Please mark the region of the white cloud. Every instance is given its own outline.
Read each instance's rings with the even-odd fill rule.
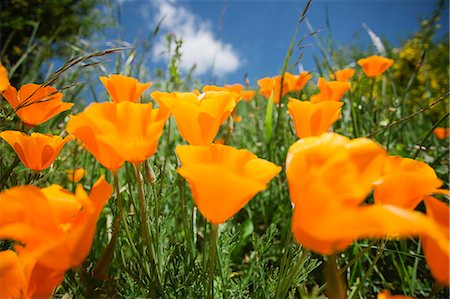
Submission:
[[[237,70],[240,65],[240,58],[231,44],[227,44],[215,37],[209,22],[201,19],[201,18],[182,6],[178,6],[172,2],[166,1],[154,1],[153,3],[157,9],[157,15],[153,17],[157,21],[164,17],[161,27],[162,34],[152,50],[153,58],[157,61],[167,59],[167,46],[165,37],[165,33],[169,32],[174,34],[178,38],[182,37],[183,41],[181,49],[182,57],[180,67],[183,71],[188,71],[194,64],[196,67],[196,73],[200,75],[211,73],[216,76],[222,77]]]

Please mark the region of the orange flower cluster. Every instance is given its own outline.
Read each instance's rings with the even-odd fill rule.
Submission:
[[[236,84],[228,85],[227,84],[222,87],[211,85],[207,85],[201,90],[206,93],[212,91],[222,91],[235,93],[234,99],[235,99],[236,104],[241,101],[244,100],[248,102],[249,101],[254,97],[255,93],[254,91],[247,91],[243,90],[243,86],[240,84]]]
[[[280,91],[283,98],[288,92],[294,91],[299,91],[303,89],[307,82],[311,79],[312,75],[307,72],[303,72],[298,75],[294,75],[290,73],[286,72],[283,79],[283,85],[281,88],[281,76],[276,76],[272,78],[268,78],[268,77],[258,80],[258,84],[260,87],[259,93],[264,95],[268,100],[273,92],[273,103],[279,103],[280,99]]]
[[[290,194],[294,207],[292,230],[297,241],[307,247],[321,254],[330,254],[344,249],[354,240],[362,238],[398,237],[418,235],[428,242],[429,254],[425,253],[432,272],[440,282],[448,284],[448,272],[437,268],[437,258],[448,263],[450,254],[448,247],[449,241],[448,221],[449,207],[430,197],[431,193],[447,193],[438,189],[442,184],[431,168],[421,162],[395,157],[388,157],[384,149],[371,140],[363,138],[350,140],[340,135],[328,133],[320,136],[301,139],[290,147],[286,162],[286,169],[289,185]],[[375,184],[375,205],[361,205],[371,190]],[[424,199],[427,207],[427,215],[413,210],[416,205]]]
[[[101,177],[93,186],[89,196],[85,192],[82,187],[78,186],[76,193],[72,194],[58,185],[54,185],[41,189],[34,186],[28,186],[16,187],[0,193],[0,238],[17,241],[13,250],[0,251],[0,298],[45,298],[50,296],[56,286],[62,281],[65,271],[82,263],[91,248],[97,221],[102,208],[112,193],[112,187]]]

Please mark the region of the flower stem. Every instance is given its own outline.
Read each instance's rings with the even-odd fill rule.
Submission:
[[[218,224],[211,223],[211,235],[210,254],[210,258],[209,279],[209,283],[208,294],[207,298],[212,299],[214,296],[214,265],[216,252],[217,242],[218,228]]]
[[[145,202],[144,192],[143,188],[142,179],[139,169],[141,165],[141,163],[134,164],[134,172],[137,184],[139,205],[140,215],[142,223],[142,235],[148,251],[152,263],[155,268],[157,282],[162,292],[162,285],[161,283],[158,263],[155,256],[155,249],[153,245],[153,241],[147,219],[148,218],[147,213]]]
[[[114,179],[114,184],[115,188],[118,211],[114,221],[113,228],[112,236],[108,244],[99,260],[96,265],[93,271],[93,276],[95,279],[102,280],[107,279],[110,265],[113,258],[117,240],[118,232],[119,234],[121,220],[123,211],[123,205],[122,198],[120,192],[119,182],[118,175],[118,170],[114,170],[116,171],[112,171]]]
[[[336,261],[337,258],[335,254],[330,254],[326,263],[325,273],[326,281],[328,282],[327,287],[327,296],[331,298],[335,298],[344,299],[347,297],[344,283],[340,274]]]

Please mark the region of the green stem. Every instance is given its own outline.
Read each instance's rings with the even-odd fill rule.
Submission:
[[[214,265],[216,252],[217,242],[218,228],[218,224],[212,223],[211,224],[211,234],[210,255],[210,260],[209,277],[209,281],[208,294],[207,298],[212,299],[214,296]]]
[[[342,299],[346,298],[346,293],[345,286],[338,268],[336,260],[337,258],[335,254],[332,254],[328,256],[326,264],[325,273],[326,281],[328,282],[327,287],[327,296],[331,298],[337,298]]]
[[[13,170],[18,164],[20,160],[21,159],[17,156],[16,156],[13,162],[8,169],[1,178],[0,181],[0,189],[1,191],[6,183],[6,182]]]
[[[142,224],[142,235],[146,245],[151,261],[156,268],[156,276],[157,282],[162,292],[162,286],[160,278],[159,266],[155,256],[155,249],[153,245],[153,241],[147,219],[148,219],[146,207],[143,187],[141,173],[140,175],[139,169],[142,163],[136,163],[138,164],[133,164],[134,168],[134,172],[137,184],[138,193],[139,207]]]
[[[170,153],[170,140],[171,134],[170,136],[171,128],[171,120],[169,117],[168,122],[168,126],[166,142],[166,148],[164,160],[163,165],[160,176],[160,184],[158,194],[161,195],[163,188],[166,171],[166,167],[169,153]]]
[[[372,129],[372,126],[374,122],[375,116],[374,106],[373,99],[373,94],[375,82],[375,78],[373,78],[371,79],[370,92],[368,102],[368,110],[369,114],[373,112],[373,116],[371,118],[369,115],[368,119],[370,120],[369,122],[369,126],[368,131],[369,133]]]
[[[113,228],[112,236],[108,244],[99,260],[96,265],[93,271],[93,276],[95,279],[102,280],[107,279],[110,266],[113,259],[118,235],[120,229],[120,225],[123,212],[123,204],[119,185],[118,170],[112,171],[114,180],[114,184],[115,188],[118,211],[114,221]]]
[[[379,259],[384,251],[386,242],[387,241],[383,240],[380,247],[379,248],[376,255],[365,274],[361,279],[357,287],[352,292],[349,297],[349,299],[351,299],[360,292],[361,289],[364,285],[366,280],[372,273]]]

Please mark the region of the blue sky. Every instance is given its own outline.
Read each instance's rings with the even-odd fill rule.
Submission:
[[[195,75],[205,83],[242,83],[243,77],[247,72],[252,86],[256,84],[256,80],[262,77],[275,75],[280,71],[300,13],[307,1],[216,0],[177,1],[149,0],[122,0],[118,2],[121,12],[122,38],[128,42],[145,38],[150,34],[161,17],[165,16],[160,32],[151,51],[148,65],[149,69],[166,64],[164,34],[171,32],[183,37],[184,43],[182,49],[183,58],[181,67],[185,72],[196,63]],[[313,0],[307,15],[308,21],[315,30],[319,30],[318,35],[325,40],[328,35],[332,36],[336,49],[341,44],[353,44],[365,49],[371,44],[370,37],[363,25],[364,24],[378,36],[385,38],[395,47],[420,28],[420,20],[431,16],[436,4],[435,0]],[[303,43],[310,45],[303,50],[305,55],[301,63],[304,70],[313,70],[315,66],[312,56],[320,55],[315,38],[309,38]],[[448,31],[448,1],[439,22],[442,28],[438,30],[437,36],[444,36]],[[304,22],[300,28],[299,37],[309,31]],[[331,32],[327,28],[327,13]],[[296,51],[292,63],[298,55]]]

